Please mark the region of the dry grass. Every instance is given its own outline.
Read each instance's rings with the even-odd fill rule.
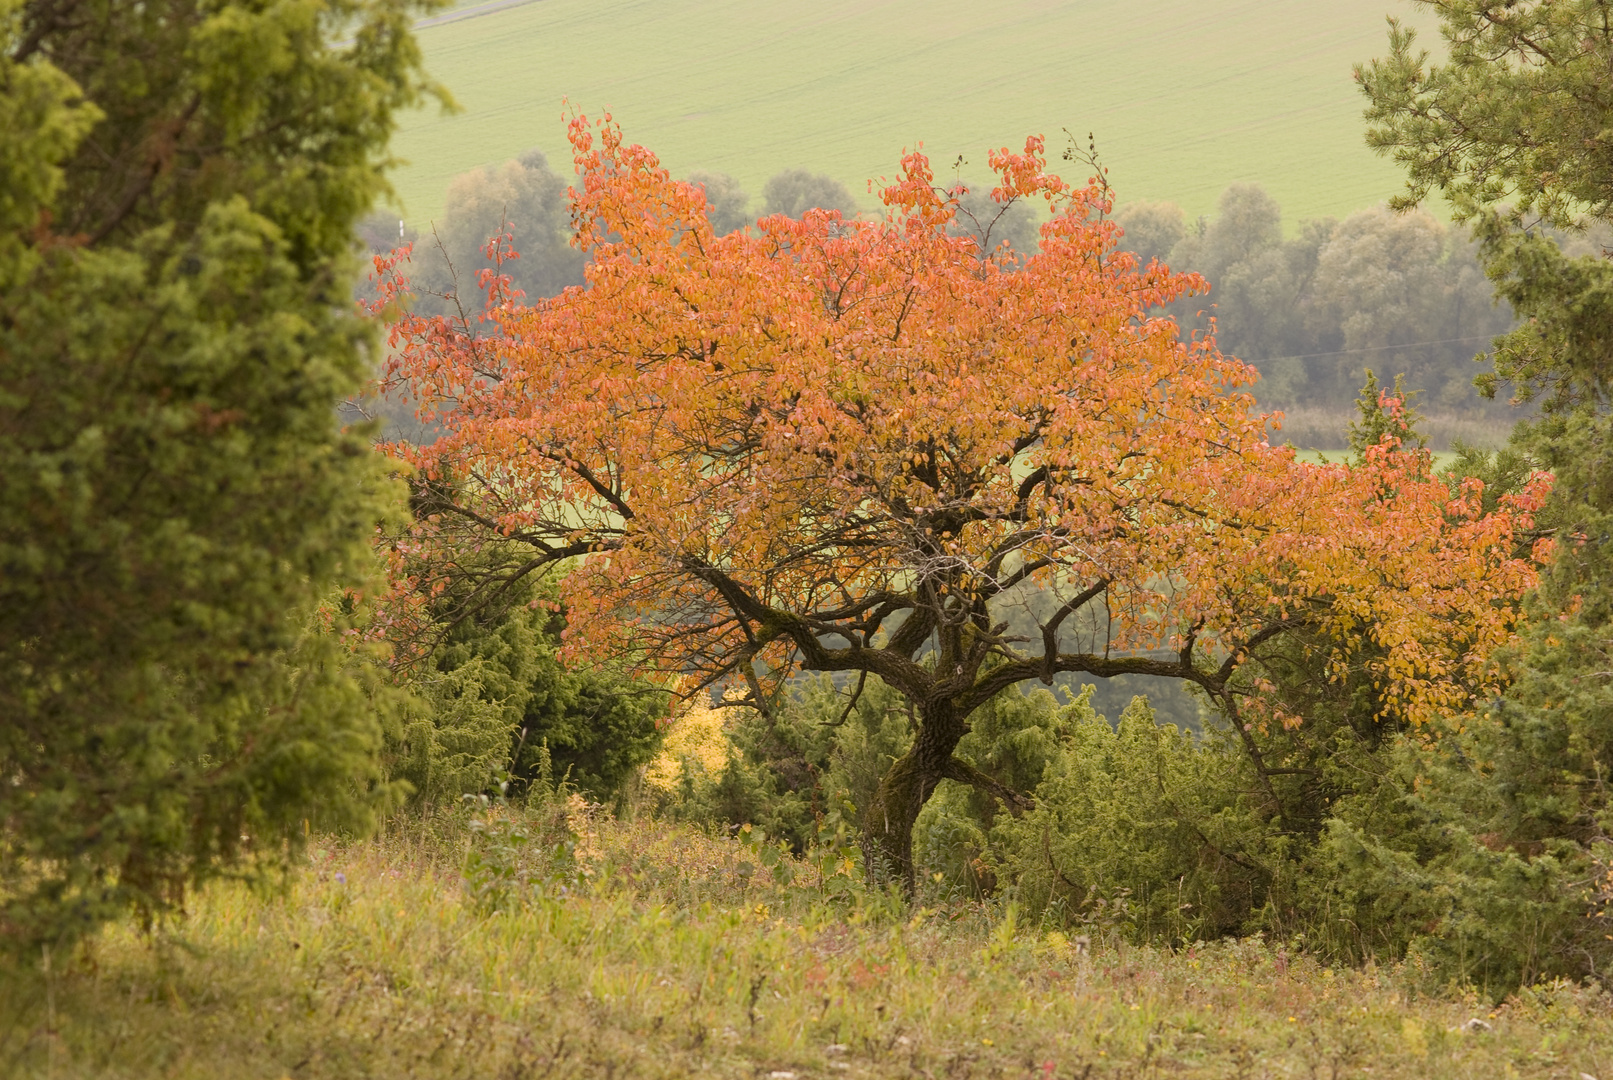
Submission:
[[[197,896],[188,920],[153,937],[116,927],[47,976],[39,964],[0,971],[0,1074],[9,1077],[774,1077],[1548,1077],[1613,1076],[1613,1013],[1599,992],[1567,986],[1539,988],[1494,1009],[1473,996],[1422,994],[1415,968],[1330,971],[1262,942],[1224,943],[1172,953],[1076,938],[1017,923],[1012,909],[976,905],[905,908],[858,886],[841,853],[819,866],[777,860],[756,841],[723,841],[647,823],[626,825],[578,817],[575,806],[514,818],[484,812],[479,833],[451,821],[399,829],[381,840],[314,851],[309,871],[274,898],[227,886]],[[467,844],[480,853],[466,887]],[[488,911],[490,895],[509,910]]]

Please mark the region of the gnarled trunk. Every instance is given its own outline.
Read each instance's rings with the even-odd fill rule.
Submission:
[[[1029,798],[1008,788],[953,756],[954,749],[968,729],[965,719],[949,699],[919,703],[920,727],[911,750],[891,765],[865,813],[863,823],[866,861],[870,879],[878,884],[895,879],[910,899],[917,885],[912,850],[912,835],[917,816],[942,779],[951,779],[976,786],[1002,800],[1015,814],[1034,805]]]
[[[894,762],[883,778],[873,799],[864,814],[865,859],[870,880],[877,883],[898,879],[906,896],[912,897],[916,884],[912,850],[912,833],[918,814],[945,774],[935,763],[935,748],[924,746],[923,730],[906,755]]]

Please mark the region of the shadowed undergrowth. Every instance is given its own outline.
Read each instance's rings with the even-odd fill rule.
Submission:
[[[1013,908],[928,899],[913,909],[862,889],[853,851],[829,849],[819,862],[793,860],[753,836],[717,840],[682,828],[596,819],[576,800],[529,812],[487,811],[401,825],[378,841],[316,848],[308,871],[271,898],[225,884],[193,897],[188,918],[151,936],[115,925],[75,956],[0,970],[0,1074],[21,1077],[676,1077],[680,1076],[1085,1077],[1603,1076],[1613,1072],[1613,1016],[1600,992],[1560,984],[1524,992],[1498,1008],[1455,992],[1431,993],[1415,966],[1336,972],[1267,942],[1243,941],[1165,953],[1108,940],[1101,925],[1076,938],[1021,923]]]

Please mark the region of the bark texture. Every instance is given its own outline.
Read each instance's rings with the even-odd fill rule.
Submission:
[[[974,786],[1001,800],[1015,815],[1035,805],[1030,797],[1005,786],[953,755],[957,744],[969,730],[965,715],[950,699],[923,703],[920,707],[922,723],[911,750],[889,768],[864,816],[865,857],[871,882],[899,881],[905,896],[912,897],[917,883],[912,848],[912,832],[919,814],[941,780],[948,779]]]

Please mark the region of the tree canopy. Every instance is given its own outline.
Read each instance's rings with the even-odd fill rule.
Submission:
[[[724,173],[697,170],[689,174],[688,181],[704,191],[709,206],[708,219],[717,236],[726,235],[750,224],[753,220],[749,211],[750,198],[743,190],[736,179]]]
[[[1392,26],[1389,55],[1357,69],[1373,125],[1368,142],[1407,167],[1408,188],[1398,205],[1410,206],[1437,191],[1476,231],[1486,272],[1523,321],[1495,343],[1496,373],[1481,386],[1491,394],[1510,383],[1515,399],[1539,401],[1539,415],[1513,433],[1516,452],[1557,477],[1546,515],[1557,536],[1556,556],[1545,572],[1522,647],[1503,653],[1512,686],[1492,711],[1483,752],[1494,765],[1488,802],[1475,829],[1490,837],[1497,852],[1481,872],[1496,881],[1522,880],[1515,852],[1549,855],[1562,880],[1605,882],[1606,865],[1597,853],[1613,820],[1604,777],[1613,748],[1613,690],[1607,660],[1613,625],[1613,485],[1613,399],[1613,264],[1606,249],[1575,253],[1564,239],[1613,223],[1613,120],[1613,5],[1599,0],[1544,0],[1496,5],[1453,0],[1434,4],[1449,53],[1445,64],[1431,64],[1410,30]],[[1552,926],[1555,959],[1528,958],[1534,969],[1594,973],[1609,954],[1601,927],[1584,917],[1606,907],[1582,893],[1563,902],[1568,917]]]
[[[1511,636],[1513,599],[1534,577],[1516,546],[1545,482],[1485,513],[1476,481],[1453,492],[1428,474],[1427,458],[1384,443],[1361,469],[1307,466],[1267,442],[1268,419],[1250,410],[1251,369],[1149,312],[1204,283],[1120,253],[1102,186],[1073,187],[1047,171],[1040,138],[992,155],[998,203],[1043,199],[1051,215],[1029,260],[949,232],[957,208],[920,153],[907,154],[878,221],[849,221],[834,210],[765,218],[754,232],[715,236],[701,190],[672,180],[649,151],[626,143],[615,124],[575,117],[570,129],[580,181],[573,196],[589,284],[537,305],[518,305],[494,276],[481,325],[407,316],[393,324],[391,368],[452,430],[429,447],[396,446],[423,477],[416,499],[430,515],[410,543],[502,551],[501,572],[483,575],[490,591],[539,568],[567,563],[568,652],[631,651],[687,687],[736,683],[764,710],[795,669],[874,676],[914,703],[919,731],[867,810],[864,824],[889,869],[911,882],[910,826],[940,780],[972,783],[1017,808],[1025,800],[953,754],[974,710],[1010,685],[1064,673],[1165,675],[1196,683],[1231,717],[1257,763],[1261,731],[1292,721],[1235,676],[1244,660],[1287,632],[1306,627],[1328,644],[1330,672],[1366,663],[1393,707],[1412,719],[1464,706],[1494,685],[1485,656]]]
[[[1613,108],[1613,89],[1605,75],[1613,30],[1613,8],[1603,0],[1517,0],[1501,5],[1473,0],[1417,0],[1438,13],[1449,57],[1444,64],[1430,64],[1428,52],[1414,49],[1416,32],[1391,19],[1389,56],[1357,67],[1357,79],[1370,100],[1368,144],[1393,158],[1407,170],[1408,190],[1392,206],[1407,209],[1436,191],[1449,199],[1460,220],[1499,206],[1563,227],[1573,227],[1583,216],[1613,220],[1613,134],[1606,121]]]
[[[813,209],[837,210],[848,217],[856,212],[856,203],[848,189],[840,182],[825,174],[814,173],[804,169],[789,169],[776,174],[767,181],[763,189],[764,215],[783,215],[797,219]]]
[[[370,330],[351,305],[354,223],[384,189],[385,148],[397,112],[430,93],[402,0],[334,0],[297,4],[2,0],[0,7],[0,352],[0,786],[0,939],[14,943],[81,933],[131,903],[151,913],[177,903],[187,883],[260,856],[276,862],[312,821],[361,824],[371,810],[378,732],[363,690],[332,635],[312,634],[315,604],[373,565],[365,543],[388,505],[386,480],[362,433],[340,431],[334,409],[366,379]]]
[[[446,215],[421,242],[423,310],[446,314],[462,303],[479,306],[478,271],[485,267],[482,250],[488,237],[507,229],[523,258],[504,267],[514,287],[533,299],[555,295],[567,286],[581,283],[582,256],[568,244],[570,225],[565,180],[550,169],[543,153],[534,150],[501,165],[484,167],[456,176],[448,187]],[[394,241],[381,250],[390,250]]]

